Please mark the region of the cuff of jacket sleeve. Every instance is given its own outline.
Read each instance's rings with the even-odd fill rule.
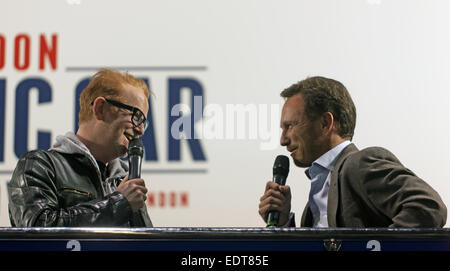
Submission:
[[[127,224],[131,218],[133,213],[131,206],[125,196],[121,193],[117,191],[116,191],[109,195],[109,198],[113,200],[114,210],[113,212],[117,223],[117,224],[122,225]]]

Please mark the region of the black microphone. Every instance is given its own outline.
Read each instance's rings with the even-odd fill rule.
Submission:
[[[134,138],[136,139],[132,139],[129,143],[128,151],[129,171],[129,180],[139,178],[141,177],[141,170],[142,160],[144,152],[144,149],[142,141],[138,138]]]
[[[129,143],[128,150],[129,172],[129,180],[139,178],[141,177],[141,168],[144,151],[143,142],[138,138],[134,138]],[[133,218],[130,222],[130,227],[140,226],[144,226],[145,224],[142,217],[143,213],[142,208],[133,213]]]
[[[273,180],[271,181],[275,182],[280,185],[285,185],[286,181],[289,171],[289,158],[286,156],[282,155],[278,155],[275,160],[273,168]],[[280,213],[277,211],[270,211],[268,215],[267,224],[267,226],[276,226],[278,225],[279,217]]]

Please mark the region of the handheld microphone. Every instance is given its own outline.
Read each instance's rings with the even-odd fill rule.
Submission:
[[[129,143],[128,151],[129,171],[129,180],[139,178],[141,177],[141,172],[142,158],[144,153],[144,149],[142,141],[138,138],[134,138],[136,139],[132,139]]]
[[[141,172],[142,158],[144,153],[144,149],[142,141],[138,138],[134,138],[129,143],[128,150],[129,172],[129,180],[139,178],[141,177]],[[142,208],[133,213],[133,218],[130,222],[130,226],[132,227],[145,225],[142,218],[143,214]]]
[[[278,155],[275,160],[273,168],[273,180],[271,181],[275,182],[280,185],[285,185],[286,181],[289,171],[289,158],[286,156],[282,155]],[[268,215],[267,224],[267,226],[272,227],[276,226],[278,225],[279,217],[280,213],[277,211],[270,211]]]

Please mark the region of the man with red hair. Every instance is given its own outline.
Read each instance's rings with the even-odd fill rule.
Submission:
[[[69,132],[56,138],[56,143],[48,150],[36,150],[26,153],[18,162],[8,187],[10,220],[12,226],[23,227],[50,227],[54,226],[73,227],[99,226],[152,227],[152,223],[148,215],[145,204],[147,190],[143,179],[128,179],[128,164],[119,158],[127,155],[128,145],[131,140],[142,136],[148,125],[147,119],[149,90],[144,81],[137,79],[129,74],[103,68],[95,74],[81,94],[80,99],[79,128],[76,134]]]

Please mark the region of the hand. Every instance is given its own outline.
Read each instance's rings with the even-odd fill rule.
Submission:
[[[144,180],[139,178],[137,179],[128,180],[128,174],[122,181],[117,188],[117,191],[123,194],[128,201],[133,211],[134,212],[143,207],[145,203],[147,190]]]
[[[274,182],[270,181],[266,184],[265,192],[260,199],[259,209],[259,213],[265,222],[267,222],[267,218],[269,211],[280,211],[278,226],[286,224],[288,220],[291,207],[291,192],[289,186],[282,186]]]

